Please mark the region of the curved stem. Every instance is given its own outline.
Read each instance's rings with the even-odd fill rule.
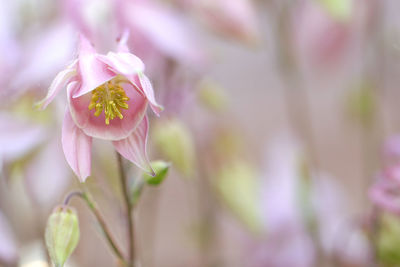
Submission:
[[[68,205],[70,200],[75,196],[77,196],[83,198],[83,193],[79,191],[73,191],[71,192],[66,196],[64,200],[63,205]]]
[[[122,250],[119,248],[116,242],[113,237],[113,236],[97,206],[90,193],[87,189],[85,192],[78,191],[74,191],[68,194],[65,199],[64,201],[64,205],[67,205],[71,199],[75,196],[79,197],[84,200],[87,205],[96,218],[109,244],[116,256],[124,263],[126,262],[123,256]]]
[[[129,251],[128,260],[129,258],[128,265],[131,267],[135,266],[135,254],[134,233],[134,229],[133,210],[133,206],[130,200],[129,193],[129,187],[127,181],[126,173],[124,167],[123,168],[123,163],[121,155],[117,152],[117,159],[120,177],[121,187],[126,208],[128,227],[128,245]]]

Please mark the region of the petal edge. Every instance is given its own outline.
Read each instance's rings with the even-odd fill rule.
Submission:
[[[66,160],[74,172],[78,177],[81,182],[85,182],[86,178],[91,175],[91,150],[92,138],[88,136],[79,128],[75,124],[72,118],[69,110],[67,108],[65,115],[63,123],[62,132],[62,146]]]
[[[147,116],[145,116],[141,123],[138,125],[136,129],[131,135],[124,139],[116,141],[113,141],[113,144],[118,153],[136,165],[140,168],[152,175],[156,175],[154,171],[150,165],[147,155],[146,149],[148,132],[149,124]]]
[[[77,62],[77,60],[74,60],[71,64],[67,66],[67,68],[58,73],[55,78],[51,84],[49,88],[49,90],[45,98],[42,100],[36,103],[36,106],[43,110],[44,109],[50,104],[60,90],[66,86],[66,84],[70,82],[75,75],[76,77],[77,72],[76,68]]]

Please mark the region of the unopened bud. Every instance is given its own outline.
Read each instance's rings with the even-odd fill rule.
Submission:
[[[218,172],[215,180],[217,188],[223,199],[232,212],[250,228],[253,232],[258,233],[261,229],[261,212],[259,209],[259,200],[258,195],[259,185],[256,178],[257,176],[253,166],[245,162],[238,160],[227,164]]]
[[[372,85],[366,82],[362,83],[359,87],[349,92],[347,103],[349,114],[351,116],[363,125],[366,126],[370,126],[371,122],[373,121],[376,110],[376,100],[374,96]]]
[[[317,2],[322,5],[323,8],[335,19],[339,21],[348,21],[351,17],[353,6],[353,1],[349,0],[318,0]]]
[[[78,243],[80,235],[78,218],[75,210],[70,207],[66,206],[61,206],[56,208],[50,216],[47,223],[45,234],[46,245],[51,259],[56,267],[62,267],[67,259],[72,253],[76,247]]]
[[[200,83],[199,87],[199,99],[203,105],[212,111],[216,112],[225,110],[227,106],[227,96],[223,93],[223,89],[215,82],[211,80],[205,80]]]
[[[144,180],[148,183],[146,184],[156,186],[158,185],[166,178],[170,165],[169,163],[162,161],[153,161],[152,163],[151,161],[151,166],[155,172],[157,174],[154,176],[152,176],[146,173],[143,174],[143,176]]]
[[[177,119],[170,119],[158,123],[154,130],[154,138],[161,152],[166,159],[171,161],[176,168],[187,177],[191,177],[193,174],[195,166],[195,146],[193,138],[191,133],[189,129],[182,122]]]

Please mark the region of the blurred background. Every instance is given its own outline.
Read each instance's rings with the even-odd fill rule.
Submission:
[[[151,160],[161,159],[173,163],[168,176],[159,186],[145,186],[135,209],[136,251],[142,267],[216,266],[247,267],[400,266],[400,227],[398,202],[400,174],[397,167],[400,159],[400,118],[398,114],[400,41],[399,0],[115,0],[0,0],[0,200],[0,266],[44,267],[49,265],[43,239],[47,218],[68,192],[82,186],[66,163],[61,147],[61,128],[66,99],[64,91],[45,111],[36,110],[33,105],[45,96],[53,78],[76,57],[79,33],[87,36],[100,54],[116,50],[116,41],[126,29],[130,32],[129,49],[146,64],[146,74],[153,84],[157,101],[165,107],[160,117],[150,114],[149,156]],[[120,189],[115,153],[110,142],[95,140],[93,148],[92,175],[84,184],[93,194],[106,220],[122,247],[127,242],[122,193]],[[117,261],[107,245],[94,217],[81,200],[75,198],[70,204],[77,209],[81,232],[80,243],[65,266],[117,266]],[[130,163],[125,165],[133,182],[143,179],[141,171]]]

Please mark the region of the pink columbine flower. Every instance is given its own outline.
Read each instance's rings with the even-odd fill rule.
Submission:
[[[383,169],[378,175],[376,182],[370,187],[369,192],[369,197],[372,202],[378,207],[393,214],[400,215],[400,146],[400,137],[398,136],[391,137],[385,144],[383,153],[385,165]]]
[[[158,115],[162,107],[156,103],[152,86],[149,80],[143,73],[145,66],[139,58],[129,52],[126,46],[127,34],[120,40],[117,52],[110,52],[106,55],[98,54],[90,43],[84,36],[80,37],[79,57],[56,76],[49,89],[47,96],[39,103],[43,109],[51,102],[60,90],[66,87],[68,103],[62,129],[62,145],[67,162],[83,183],[91,172],[91,151],[92,137],[112,141],[115,148],[121,155],[145,171],[152,172],[146,153],[146,146],[148,131],[148,119],[145,113],[149,103],[154,112]]]

